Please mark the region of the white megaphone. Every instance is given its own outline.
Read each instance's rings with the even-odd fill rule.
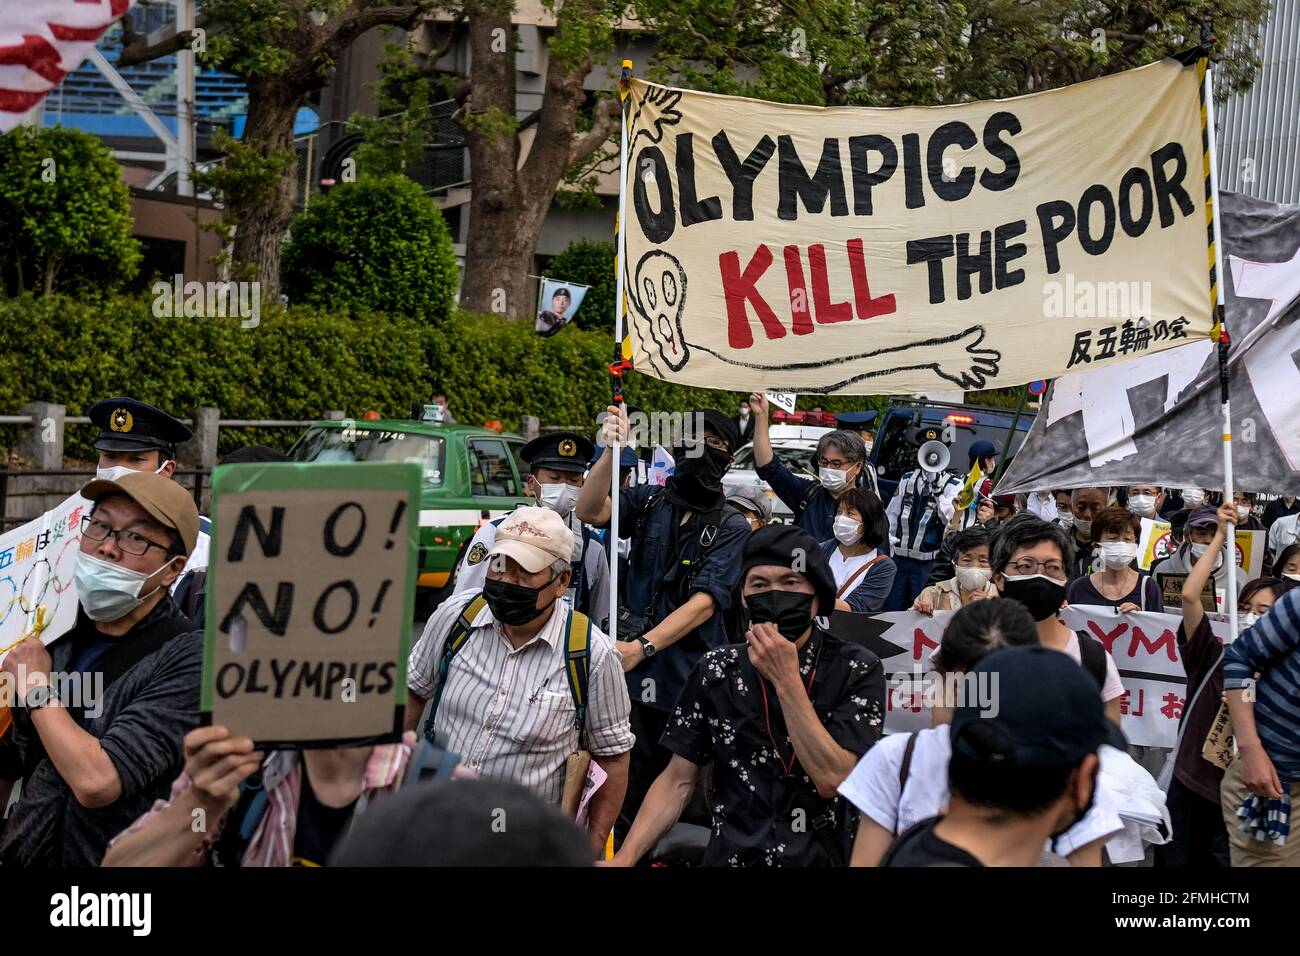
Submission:
[[[951,458],[951,454],[948,448],[943,442],[936,440],[930,440],[921,445],[918,449],[917,456],[918,463],[923,470],[931,474],[937,474],[943,472],[949,465]]]

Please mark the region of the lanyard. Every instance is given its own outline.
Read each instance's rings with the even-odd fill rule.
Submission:
[[[766,689],[766,679],[759,673],[760,687],[762,694],[765,724],[768,736],[784,774],[791,775],[797,762],[797,753],[792,746],[792,752],[788,764],[782,756],[772,730],[768,697]],[[823,645],[820,637],[818,637],[819,643],[810,669],[810,673],[805,689],[811,703],[812,697],[812,687],[815,681],[817,666]]]

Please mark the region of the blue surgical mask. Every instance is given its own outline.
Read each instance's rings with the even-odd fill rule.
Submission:
[[[161,585],[144,594],[140,593],[148,579],[162,572],[176,557],[152,574],[136,571],[83,552],[78,554],[74,575],[78,599],[89,618],[95,621],[116,621],[127,615],[160,589]]]

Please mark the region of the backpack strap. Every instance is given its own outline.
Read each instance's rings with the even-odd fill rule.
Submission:
[[[1076,632],[1080,650],[1080,663],[1094,679],[1098,685],[1099,689],[1104,687],[1106,676],[1106,652],[1102,644],[1090,635],[1080,632]]]
[[[1140,574],[1138,584],[1140,599],[1140,610],[1147,611],[1147,584],[1150,579],[1148,575],[1144,575]]]
[[[822,486],[819,481],[808,481],[809,487],[804,494],[797,508],[797,516],[803,514],[813,497]]]
[[[565,670],[572,699],[575,706],[575,722],[579,737],[579,750],[587,750],[586,723],[586,712],[590,664],[589,659],[591,624],[587,616],[579,612],[570,610],[566,624],[566,649]]]
[[[438,707],[445,685],[451,661],[467,641],[472,631],[473,621],[487,605],[486,598],[480,593],[467,603],[456,622],[451,629],[445,642],[439,664],[434,693],[431,699],[424,728],[424,737],[430,741],[434,740],[434,725]]]
[[[917,740],[919,735],[916,731],[909,734],[900,766],[898,779],[899,785],[899,793],[898,800],[900,807],[902,802],[902,795],[910,775],[910,769]],[[898,819],[896,814],[894,836],[898,836]]]

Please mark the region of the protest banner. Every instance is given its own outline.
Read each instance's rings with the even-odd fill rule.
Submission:
[[[1218,362],[1213,343],[1201,341],[1100,369],[1084,364],[1054,382],[1024,444],[999,483],[998,494],[1099,485],[1157,484],[1169,487],[1224,488],[1221,399]],[[1228,385],[1232,398],[1233,426],[1231,430],[1234,490],[1296,495],[1300,487],[1300,368],[1294,359],[1300,347],[1300,205],[1281,205],[1226,192],[1220,198],[1229,325]]]
[[[251,736],[260,748],[327,747],[397,739],[401,732],[417,558],[420,466],[414,462],[330,464],[250,464],[219,467],[213,475],[213,539],[207,585],[202,709],[204,722],[226,726],[233,734]]]
[[[535,330],[538,334],[545,337],[555,334],[572,321],[589,291],[589,286],[542,277],[540,281]]]
[[[797,400],[797,394],[793,392],[767,392],[765,396],[771,404],[783,410],[788,413],[794,413]]]
[[[1077,85],[1005,100],[903,108],[813,107],[715,95],[631,80],[623,201],[629,207],[620,237],[634,367],[656,378],[717,389],[876,394],[1001,387],[1060,375],[1077,366],[1097,367],[1206,338],[1212,326],[1198,69],[1169,59]]]
[[[1179,655],[1176,635],[1182,616],[1152,612],[1121,614],[1111,607],[1070,605],[1062,613],[1062,621],[1073,630],[1095,636],[1112,655],[1126,691],[1121,700],[1121,728],[1132,745],[1172,748],[1185,701],[1186,679]],[[881,658],[887,686],[885,733],[906,733],[931,726],[930,703],[935,692],[932,659],[952,612],[936,612],[933,616],[907,611],[868,615],[837,612],[830,619],[832,631],[841,638],[862,644]],[[1210,619],[1212,631],[1225,643],[1231,640],[1227,622],[1215,616]]]
[[[25,0],[5,4],[0,21],[0,134],[12,130],[88,56],[102,34],[128,12],[135,0]]]
[[[45,607],[41,641],[47,644],[66,633],[75,623],[78,605],[74,576],[81,535],[80,525],[83,514],[89,512],[90,503],[76,493],[50,511],[0,536],[0,662],[7,655],[8,649],[30,632],[38,608]]]

